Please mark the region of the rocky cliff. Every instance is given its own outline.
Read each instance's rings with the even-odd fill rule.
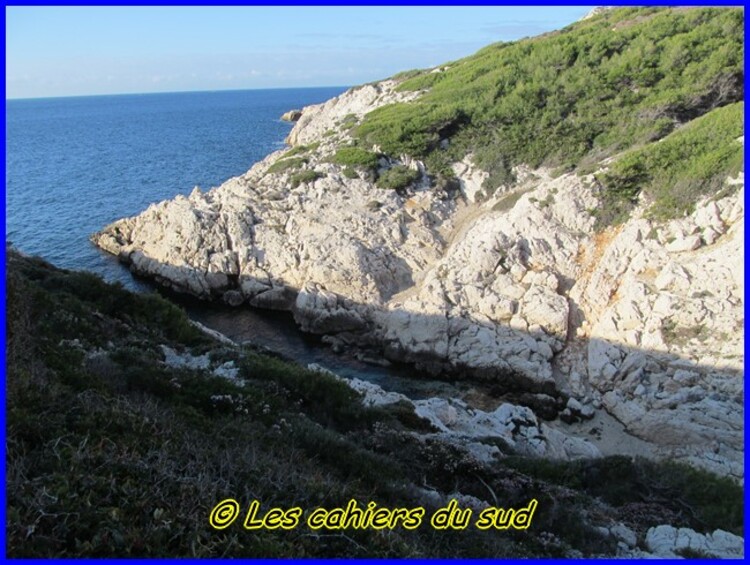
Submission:
[[[115,222],[93,237],[95,244],[129,264],[132,270],[178,291],[235,305],[291,310],[302,330],[323,335],[334,347],[376,350],[389,360],[412,363],[432,373],[491,381],[503,389],[529,391],[538,399],[550,395],[569,399],[560,417],[571,423],[604,410],[625,425],[627,432],[651,444],[658,456],[680,459],[722,474],[743,478],[744,174],[725,176],[715,189],[694,199],[689,212],[667,221],[649,214],[650,198],[643,192],[620,224],[598,226],[597,211],[607,204],[602,183],[617,156],[606,156],[572,172],[543,166],[513,165],[513,179],[486,190],[491,175],[477,164],[471,153],[449,165],[451,174],[434,174],[426,160],[363,144],[356,129],[375,109],[414,103],[428,90],[400,90],[398,78],[351,89],[326,103],[304,108],[288,137],[289,148],[274,153],[220,187],[152,205],[140,215]],[[366,155],[355,160],[341,151],[354,146]],[[441,147],[453,142],[445,131]],[[375,161],[365,166],[362,161],[371,154]]]

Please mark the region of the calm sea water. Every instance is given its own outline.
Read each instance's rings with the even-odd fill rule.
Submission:
[[[152,203],[190,192],[197,185],[206,190],[246,171],[254,163],[280,147],[292,126],[278,119],[287,110],[324,101],[343,92],[344,88],[315,88],[220,92],[132,95],[7,101],[6,119],[6,239],[23,252],[41,256],[60,267],[92,271],[135,290],[154,290],[148,282],[134,279],[127,268],[89,242],[89,236],[116,219],[137,214]],[[414,378],[414,372],[404,368],[380,368],[337,355],[314,339],[299,332],[289,314],[244,308],[238,309],[172,296],[194,318],[238,341],[250,341],[276,350],[305,364],[315,362],[344,376],[363,378],[417,398],[437,394],[460,395],[446,383]]]
[[[118,280],[132,288],[140,286],[116,260],[92,246],[87,237],[118,218],[136,214],[155,202],[190,192],[195,185],[208,189],[246,171],[254,163],[280,147],[291,126],[278,118],[286,110],[324,101],[343,92],[344,88],[316,88],[243,91],[128,95],[7,101],[6,109],[6,239],[22,251],[41,256],[61,267],[94,271],[111,280]]]

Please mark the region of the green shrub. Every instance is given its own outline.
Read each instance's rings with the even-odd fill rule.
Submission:
[[[342,174],[347,178],[351,179],[355,179],[359,178],[359,176],[355,168],[353,167],[346,167],[342,170]]]
[[[293,156],[298,155],[312,151],[316,149],[320,146],[320,142],[315,142],[310,144],[304,145],[299,145],[291,148],[285,153],[284,158],[286,159]]]
[[[365,121],[355,130],[355,135],[371,145],[378,144],[385,153],[392,155],[406,154],[421,157],[438,148],[440,140],[454,132],[467,118],[464,112],[453,105],[430,104],[418,105],[407,103],[396,103],[379,108],[367,114]]]
[[[356,125],[358,121],[357,115],[350,113],[343,117],[339,123],[340,129],[350,129]]]
[[[656,462],[644,459],[621,456],[610,456],[598,459],[567,462],[511,457],[504,460],[507,465],[536,478],[587,493],[615,506],[623,506],[656,496],[671,510],[682,517],[684,525],[702,531],[711,531],[720,527],[741,535],[743,531],[743,518],[744,512],[742,487],[728,478],[722,477],[675,462]],[[641,524],[647,527],[655,524]]]
[[[338,165],[349,167],[357,167],[365,169],[375,169],[378,165],[378,156],[374,153],[361,148],[360,147],[341,147],[332,158],[332,162]]]
[[[380,175],[376,182],[377,186],[384,189],[403,190],[412,184],[420,178],[420,172],[402,165],[398,165],[387,170]]]
[[[290,177],[290,183],[292,188],[297,188],[300,184],[313,182],[318,179],[323,178],[327,175],[313,170],[306,170],[295,174]]]
[[[307,158],[301,157],[291,157],[293,158],[284,159],[277,161],[270,166],[267,170],[268,173],[281,173],[290,170],[299,168],[308,161]]]

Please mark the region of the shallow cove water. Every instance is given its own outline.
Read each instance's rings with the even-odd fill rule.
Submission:
[[[349,355],[336,353],[317,336],[304,333],[297,326],[291,313],[265,310],[248,307],[231,307],[223,304],[202,302],[191,298],[171,295],[170,299],[181,305],[192,319],[225,335],[237,343],[248,343],[265,348],[306,366],[313,363],[331,371],[342,377],[362,379],[376,384],[389,391],[399,392],[413,399],[420,399],[432,397],[452,397],[464,399],[471,404],[479,403],[486,408],[488,404],[495,407],[481,388],[465,382],[451,382],[436,380],[404,365],[382,366],[361,361]]]

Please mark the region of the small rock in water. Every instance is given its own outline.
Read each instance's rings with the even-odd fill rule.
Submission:
[[[281,121],[295,122],[300,119],[302,115],[302,111],[297,109],[293,109],[284,113],[281,117]]]

